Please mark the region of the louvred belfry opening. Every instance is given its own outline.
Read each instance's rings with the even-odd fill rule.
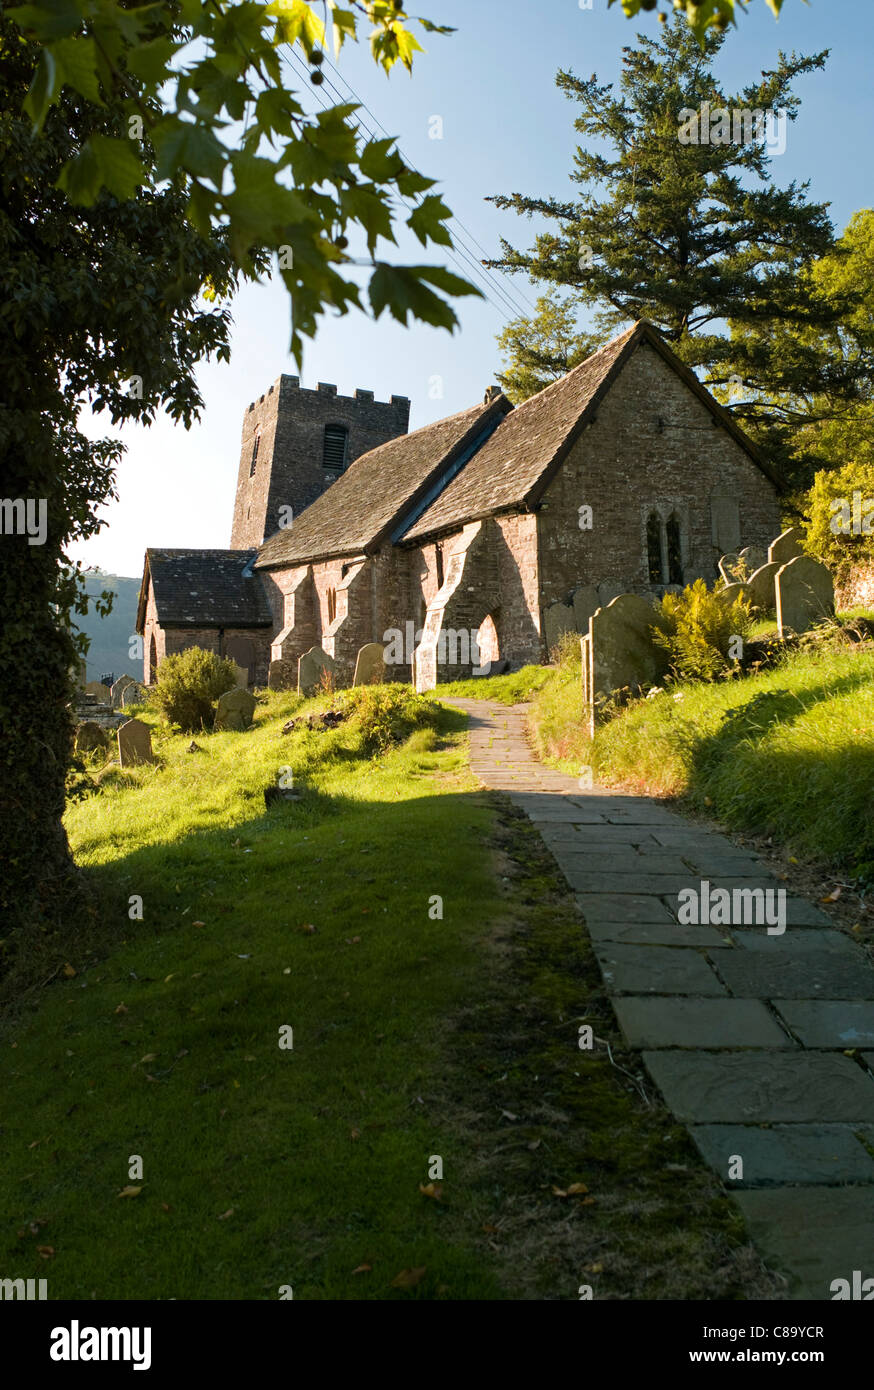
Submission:
[[[343,471],[346,465],[346,456],[348,431],[342,426],[329,425],[325,427],[323,454],[323,465],[326,470],[338,473]]]

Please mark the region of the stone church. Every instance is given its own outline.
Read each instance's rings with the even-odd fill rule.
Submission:
[[[562,630],[587,631],[590,613],[623,591],[652,597],[701,577],[713,581],[719,556],[744,544],[765,547],[780,530],[776,480],[752,442],[647,322],[638,322],[551,386],[515,408],[498,387],[489,387],[481,403],[410,433],[408,398],[377,402],[368,390],[343,398],[332,384],[304,390],[295,376],[283,375],[245,413],[230,548],[226,550],[147,549],[136,624],[144,640],[144,680],[152,684],[162,657],[190,646],[206,647],[246,668],[252,685],[295,686],[299,656],[317,644],[334,658],[339,684],[351,683],[358,648],[371,641],[385,644],[388,678],[414,680],[420,690],[505,661],[511,668],[544,661]]]

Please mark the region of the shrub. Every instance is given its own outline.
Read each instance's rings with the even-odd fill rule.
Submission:
[[[569,630],[562,633],[550,651],[549,655],[550,661],[562,667],[581,665],[581,633]]]
[[[808,496],[809,523],[804,547],[807,553],[828,566],[839,581],[846,579],[851,568],[856,564],[874,561],[874,515],[870,509],[874,508],[874,463],[849,463],[840,468],[818,472]],[[854,494],[860,494],[861,516],[853,508]],[[872,528],[872,534],[865,534],[862,529],[867,525]]]
[[[344,707],[352,711],[351,724],[360,730],[365,749],[375,755],[383,753],[409,736],[416,729],[436,726],[440,710],[434,701],[417,694],[411,687],[399,682],[380,685],[356,687],[344,694],[343,701]]]
[[[740,670],[737,654],[732,652],[732,639],[739,637],[744,641],[752,631],[753,621],[749,605],[742,598],[729,605],[718,596],[718,591],[708,591],[704,579],[698,579],[680,594],[666,593],[654,611],[654,642],[667,654],[671,672],[677,680],[712,680]]]
[[[157,685],[153,689],[152,701],[168,722],[176,724],[186,733],[211,728],[215,713],[215,703],[222,694],[234,688],[236,684],[236,668],[232,661],[219,658],[214,653],[193,646],[180,653],[168,655],[159,665]]]

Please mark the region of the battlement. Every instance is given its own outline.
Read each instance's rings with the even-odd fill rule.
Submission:
[[[375,401],[373,390],[357,387],[351,396],[337,395],[337,384],[318,382],[316,389],[301,387],[299,376],[282,373],[256,402],[251,402],[247,412],[252,412],[275,392],[296,391],[302,395],[319,396],[330,396],[339,403],[359,403],[398,408],[405,406],[409,407],[409,397],[392,394],[388,403]]]

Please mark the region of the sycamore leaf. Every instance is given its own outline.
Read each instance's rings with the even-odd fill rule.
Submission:
[[[62,82],[72,86],[89,101],[96,105],[103,106],[97,75],[97,51],[94,39],[84,36],[65,38],[55,43],[51,50],[58,64]]]
[[[127,66],[131,73],[146,83],[158,85],[169,75],[170,62],[174,54],[182,45],[163,35],[149,42],[137,45],[126,57]]]
[[[120,201],[127,201],[133,198],[143,180],[143,171],[141,162],[134,151],[134,142],[126,138],[116,138],[94,133],[89,142],[95,155],[100,182]]]
[[[139,1196],[142,1190],[142,1185],[126,1185],[118,1194],[118,1198],[133,1198]]]
[[[427,281],[452,295],[472,294],[481,297],[480,291],[457,275],[435,266],[393,266],[379,262],[369,284],[369,294],[374,316],[378,319],[386,307],[397,321],[406,326],[408,317],[436,326],[452,329],[459,321],[448,303],[428,288]]]
[[[156,178],[161,179],[170,178],[180,170],[208,179],[220,189],[225,163],[225,151],[212,131],[199,124],[183,121],[170,117],[156,126],[152,133],[152,139],[157,155]]]
[[[6,17],[13,20],[23,32],[34,35],[41,42],[50,43],[75,33],[81,24],[83,7],[75,0],[52,0],[52,4],[28,4],[6,10]]]
[[[438,195],[427,195],[413,211],[406,223],[424,246],[430,241],[445,245],[453,245],[450,233],[443,223],[452,215],[451,211]]]
[[[363,1263],[354,1269],[351,1273],[354,1275],[372,1271],[372,1266],[367,1263]]]
[[[63,968],[64,977],[71,978],[75,977],[77,973],[74,967],[70,963],[66,963]]]
[[[274,44],[293,43],[300,41],[308,57],[314,49],[324,44],[324,25],[305,0],[276,0],[266,7],[266,14],[276,18]]]
[[[419,1192],[428,1197],[438,1201],[442,1198],[442,1183],[429,1182],[425,1185],[419,1183]]]
[[[23,104],[23,111],[30,116],[35,131],[40,132],[50,107],[57,99],[62,85],[62,74],[53,53],[48,49],[43,49],[29,90]]]
[[[391,1282],[392,1287],[405,1289],[414,1287],[420,1283],[426,1272],[427,1267],[422,1266],[402,1269]]]

